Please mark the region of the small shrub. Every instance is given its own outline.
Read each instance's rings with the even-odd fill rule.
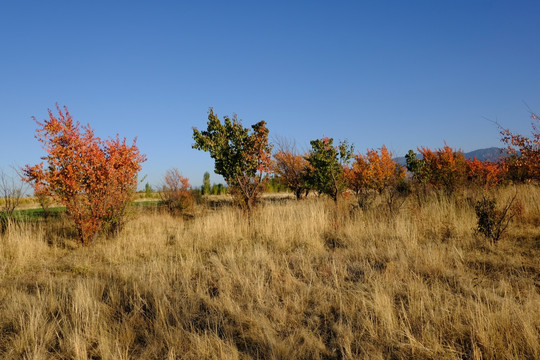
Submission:
[[[9,219],[8,218],[12,219],[15,210],[20,204],[24,194],[24,190],[23,185],[18,183],[15,177],[12,177],[0,170],[0,212],[3,218]]]
[[[220,184],[213,184],[211,188],[210,193],[212,195],[223,195],[228,193],[228,189],[223,184],[219,183]]]
[[[477,218],[477,226],[476,231],[492,241],[497,242],[505,232],[513,218],[521,213],[521,206],[515,202],[516,196],[515,194],[514,197],[508,201],[502,209],[497,209],[497,204],[495,199],[488,199],[484,197],[483,199],[476,202],[475,207],[475,211]]]
[[[189,183],[189,180],[181,175],[178,169],[172,169],[167,171],[164,180],[164,184],[161,193],[161,200],[167,207],[170,213],[173,214],[181,213],[186,211],[192,209],[195,201],[193,192]]]
[[[394,184],[387,189],[387,193],[386,200],[390,216],[393,216],[398,213],[399,210],[402,206],[407,198],[412,192],[412,187],[410,182],[406,179],[402,177],[397,179],[395,184]]]
[[[50,213],[50,208],[52,204],[52,198],[46,188],[37,185],[34,191],[34,196],[35,196],[43,211],[44,217],[47,219]]]
[[[144,193],[146,198],[151,198],[154,191],[152,187],[149,183],[146,183]]]

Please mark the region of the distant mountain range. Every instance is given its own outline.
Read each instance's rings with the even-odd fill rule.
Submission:
[[[491,148],[479,149],[465,153],[464,154],[467,159],[473,159],[475,156],[479,161],[490,160],[495,160],[501,157],[507,156],[508,152],[507,148],[489,147]],[[403,157],[399,157],[393,158],[396,162],[404,166],[406,165],[406,159],[404,155]],[[422,158],[421,154],[416,151],[418,158]]]

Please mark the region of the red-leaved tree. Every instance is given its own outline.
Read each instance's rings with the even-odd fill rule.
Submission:
[[[494,187],[502,183],[504,179],[507,169],[506,165],[504,161],[493,161],[487,160],[481,161],[476,158],[466,160],[468,175],[468,180],[472,185],[486,189]]]
[[[508,164],[514,168],[514,172],[522,173],[520,177],[528,181],[533,180],[540,181],[540,128],[532,121],[532,137],[530,137],[519,134],[512,133],[509,129],[504,129],[499,125],[501,136],[501,140],[508,145],[510,155],[507,159]],[[540,117],[533,112],[530,117],[537,122],[540,122]]]
[[[350,188],[356,193],[367,190],[373,190],[381,194],[388,188],[394,185],[405,177],[405,168],[396,163],[392,158],[392,154],[384,144],[379,152],[373,149],[367,151],[366,155],[359,153],[354,156],[353,166],[347,169],[347,174]]]
[[[281,183],[291,190],[292,190],[295,195],[297,200],[301,199],[302,194],[308,191],[309,187],[306,180],[307,162],[305,156],[291,152],[279,151],[274,156],[274,172]]]
[[[443,148],[434,150],[424,147],[418,148],[419,152],[423,156],[422,165],[420,169],[422,176],[427,178],[429,183],[436,188],[444,190],[447,194],[451,194],[456,190],[464,185],[467,179],[467,163],[463,152],[454,150],[446,144]]]
[[[41,123],[34,118],[38,126],[36,138],[42,143],[47,155],[42,158],[45,162],[32,166],[28,165],[23,169],[26,181],[33,183],[36,190],[48,192],[64,205],[75,223],[81,242],[85,245],[89,245],[106,224],[117,229],[121,227],[127,205],[136,189],[137,175],[141,168],[141,163],[146,160],[145,155],[140,154],[135,139],[131,145],[126,144],[126,139],[120,139],[118,135],[105,141],[95,136],[89,125],[83,126],[73,120],[65,106],[63,112],[57,104],[57,117],[49,109],[49,118]]]
[[[394,161],[391,153],[384,144],[379,151],[372,149],[367,151],[366,155],[359,153],[354,156],[354,160],[351,167],[346,167],[345,172],[348,182],[349,188],[355,192],[360,207],[366,207],[370,201],[370,193],[376,192],[380,195],[384,193],[390,213],[394,214],[397,205],[401,206],[402,202],[396,202],[398,195],[404,194],[404,190],[399,187],[405,179],[405,168]]]
[[[285,138],[277,138],[277,151],[274,155],[273,167],[274,173],[280,183],[290,189],[295,195],[297,200],[299,200],[304,192],[307,195],[309,188],[306,177],[308,163],[306,159],[306,155],[299,154],[296,149],[295,143],[290,141]]]

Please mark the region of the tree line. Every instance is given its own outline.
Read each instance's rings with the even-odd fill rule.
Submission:
[[[436,189],[450,195],[464,186],[485,189],[511,182],[538,182],[540,178],[540,133],[534,123],[540,121],[538,115],[532,114],[533,124],[532,137],[516,134],[499,126],[502,141],[508,146],[509,156],[493,160],[466,159],[463,153],[446,145],[441,149],[418,148],[416,153],[411,150],[406,157],[406,168],[395,162],[392,154],[384,145],[379,149],[369,149],[364,153],[354,151],[354,146],[346,141],[334,142],[334,138],[326,137],[310,141],[311,148],[306,153],[299,153],[294,146],[284,141],[278,143],[275,150],[269,139],[269,130],[265,121],[258,122],[246,129],[236,115],[223,117],[223,122],[210,107],[206,129],[193,128],[193,148],[208,152],[215,164],[214,172],[224,177],[228,191],[247,215],[252,213],[268,182],[288,188],[298,200],[312,192],[330,197],[337,205],[344,196],[354,196],[359,207],[365,208],[375,196],[383,196],[390,212],[394,212],[411,193],[419,195]],[[122,230],[127,206],[132,199],[137,187],[137,175],[147,156],[140,153],[135,140],[130,143],[118,136],[103,140],[96,136],[89,125],[84,126],[73,120],[66,106],[62,109],[57,105],[57,115],[48,110],[49,119],[37,123],[36,137],[42,144],[46,154],[38,165],[23,167],[23,180],[31,184],[37,197],[53,197],[64,205],[78,232],[80,241],[85,245],[91,244],[100,232]],[[186,207],[193,203],[193,192],[188,180],[174,168],[165,175],[163,190],[165,203],[172,209],[177,206]],[[203,181],[203,193],[208,194],[211,190],[208,172]]]

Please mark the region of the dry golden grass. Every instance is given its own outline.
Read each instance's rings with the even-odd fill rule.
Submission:
[[[136,359],[342,359],[463,359],[540,359],[540,189],[531,186],[519,188],[519,197],[525,211],[499,243],[491,244],[474,233],[475,215],[470,201],[434,197],[419,207],[412,198],[394,218],[387,217],[376,202],[369,212],[343,210],[336,229],[331,204],[320,198],[263,204],[249,223],[240,212],[227,206],[212,210],[199,209],[193,220],[174,218],[158,212],[137,214],[118,237],[101,239],[90,248],[78,247],[66,222],[13,225],[0,238],[0,359]],[[500,201],[512,197],[514,189],[501,189],[497,195]]]

